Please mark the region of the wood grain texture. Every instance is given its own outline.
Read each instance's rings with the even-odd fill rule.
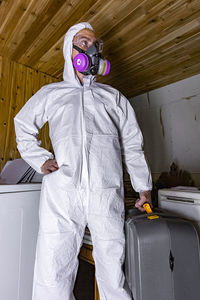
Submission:
[[[103,83],[110,84],[119,89],[128,97],[134,96],[199,73],[200,33],[200,0],[112,0],[108,1],[104,0],[61,0],[57,1],[49,0],[19,0],[15,1],[9,0],[1,0],[0,5],[0,55],[44,73],[62,80],[64,60],[62,51],[64,36],[69,27],[78,22],[87,21],[95,28],[96,35],[104,40],[104,56],[111,61],[111,73],[105,78],[97,78]]]
[[[21,157],[16,147],[16,139],[14,127],[14,117],[17,113],[31,96],[39,90],[39,88],[46,84],[57,81],[57,79],[37,71],[18,63],[9,60],[9,59],[0,56],[0,68],[1,72],[0,81],[0,145],[0,170],[8,160],[12,160]],[[53,151],[49,137],[48,132],[48,124],[46,123],[39,133],[38,139],[42,140],[42,146],[46,148],[51,151]]]

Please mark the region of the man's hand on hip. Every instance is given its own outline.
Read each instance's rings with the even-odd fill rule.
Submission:
[[[56,160],[54,159],[49,159],[42,165],[41,169],[43,173],[48,174],[53,172],[57,170],[59,169],[57,168],[59,168]]]
[[[135,206],[136,207],[142,212],[146,211],[145,210],[143,207],[143,205],[146,201],[147,202],[151,205],[152,208],[151,194],[151,191],[143,191],[145,192],[141,192],[139,193],[140,197],[136,203]]]

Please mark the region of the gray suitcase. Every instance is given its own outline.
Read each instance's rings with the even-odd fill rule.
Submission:
[[[158,212],[148,214],[139,212],[137,208],[128,211],[125,223],[126,244],[125,269],[125,275],[134,300],[200,300],[200,263],[199,240],[196,228],[191,222],[174,215]],[[157,214],[157,218],[150,219]]]

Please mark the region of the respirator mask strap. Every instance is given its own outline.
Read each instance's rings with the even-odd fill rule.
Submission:
[[[85,53],[87,52],[83,50],[79,47],[74,44],[73,43],[73,48],[79,52],[80,53]]]

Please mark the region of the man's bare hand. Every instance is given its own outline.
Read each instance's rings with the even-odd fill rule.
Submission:
[[[135,207],[136,207],[142,212],[146,211],[145,210],[143,207],[143,204],[146,202],[148,202],[152,208],[151,195],[151,191],[145,191],[143,192],[138,193],[140,194],[140,199],[136,202]]]
[[[53,172],[57,170],[58,170],[59,166],[58,168],[57,161],[54,159],[49,159],[42,165],[41,169],[43,173],[48,174]]]

